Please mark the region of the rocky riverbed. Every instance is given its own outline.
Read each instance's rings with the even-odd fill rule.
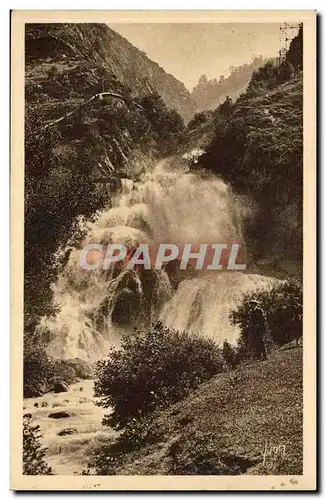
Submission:
[[[87,467],[93,451],[103,442],[112,439],[116,436],[116,432],[109,428],[102,426],[102,420],[105,410],[96,406],[93,401],[93,380],[83,380],[70,386],[67,392],[56,393],[52,392],[36,398],[29,398],[24,400],[24,414],[31,414],[34,423],[39,425],[43,436],[43,443],[47,448],[47,454],[46,459],[56,474],[65,475],[79,474]]]

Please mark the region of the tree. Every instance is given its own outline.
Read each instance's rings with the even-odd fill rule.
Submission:
[[[242,351],[251,351],[253,347],[251,335],[253,327],[252,322],[252,307],[251,300],[257,300],[265,313],[269,333],[274,344],[280,346],[285,344],[302,336],[302,287],[301,283],[295,280],[290,280],[286,281],[278,281],[266,289],[259,289],[253,292],[249,292],[245,294],[242,301],[235,310],[230,313],[230,322],[240,328],[240,336],[238,344]]]
[[[229,118],[229,117],[232,113],[234,108],[233,105],[232,99],[228,96],[227,96],[224,102],[218,106],[220,107],[217,108],[217,112],[219,116],[225,119]]]
[[[158,150],[161,156],[167,156],[179,146],[183,139],[183,134],[185,127],[183,120],[179,114],[174,110],[168,109],[160,95],[156,91],[153,94],[147,95],[140,100],[140,105],[144,108],[145,116],[151,127],[154,140],[157,144]]]
[[[291,64],[295,68],[302,69],[303,65],[303,26],[301,23],[297,36],[292,39],[288,52],[286,56],[286,61]]]
[[[222,356],[227,365],[234,369],[238,363],[236,348],[231,345],[226,339],[223,343],[222,350]]]
[[[23,429],[23,475],[53,475],[52,469],[44,459],[47,449],[41,445],[41,437],[39,425],[33,425],[30,418],[24,416]]]
[[[34,339],[27,335],[25,335],[24,344],[24,398],[35,397],[39,397],[49,390],[50,386],[50,382],[54,374],[54,364],[50,357],[46,353],[43,347]]]
[[[56,127],[43,130],[44,118],[40,113],[33,108],[27,107],[25,122],[25,232],[24,264],[25,286],[24,290],[25,298],[25,329],[32,334],[40,317],[53,313],[51,301],[52,295],[50,284],[54,282],[59,269],[55,257],[55,253],[60,245],[64,244],[77,227],[77,218],[81,213],[86,217],[91,216],[105,201],[104,195],[99,192],[93,178],[93,166],[96,162],[95,156],[88,148],[88,141],[84,138],[85,144],[76,151],[68,147],[66,158],[60,154],[60,143],[63,137]]]
[[[107,359],[98,363],[97,367],[95,385],[95,396],[99,399],[97,404],[105,408],[112,408],[111,414],[105,417],[103,423],[118,429],[123,428],[133,419],[139,420],[159,408],[163,408],[178,401],[187,395],[190,391],[222,370],[222,360],[219,348],[212,340],[189,334],[185,332],[179,332],[167,329],[161,323],[157,323],[144,334],[130,334],[123,337],[121,349],[111,349]]]

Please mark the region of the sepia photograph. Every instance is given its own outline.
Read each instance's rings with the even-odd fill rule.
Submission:
[[[12,11],[11,121],[11,258],[12,302],[11,353],[11,488],[19,490],[315,490],[316,471],[315,178],[315,88],[316,56],[315,11],[114,11]]]

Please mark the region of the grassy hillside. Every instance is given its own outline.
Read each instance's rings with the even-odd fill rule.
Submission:
[[[186,474],[302,474],[302,350],[288,345],[272,353],[266,362],[257,361],[241,365],[235,370],[218,375],[187,398],[154,418],[148,429],[142,446],[136,450],[119,454],[114,446],[107,447],[107,474],[135,474],[143,475]],[[105,461],[101,466],[105,471]]]

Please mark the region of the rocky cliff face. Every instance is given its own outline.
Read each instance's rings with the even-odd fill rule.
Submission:
[[[174,77],[166,72],[156,63],[152,61],[142,52],[105,24],[71,24],[32,24],[26,25],[26,63],[27,67],[26,82],[26,92],[27,98],[31,98],[37,90],[38,98],[47,101],[64,97],[71,99],[76,99],[89,96],[102,90],[121,91],[127,92],[134,97],[140,97],[157,92],[161,95],[168,108],[175,109],[187,122],[195,112],[195,104],[185,86]]]

